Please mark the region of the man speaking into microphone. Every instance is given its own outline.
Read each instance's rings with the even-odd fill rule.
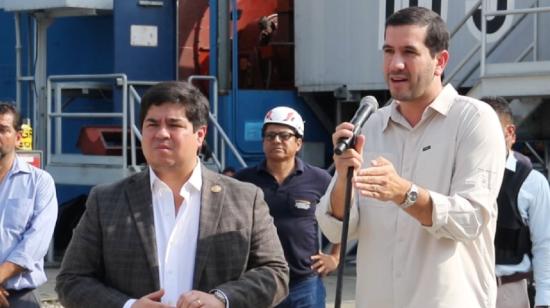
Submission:
[[[385,79],[393,99],[391,103],[373,114],[357,136],[355,145],[333,156],[337,172],[316,211],[316,216],[323,231],[332,242],[340,242],[345,205],[346,172],[350,166],[354,169],[352,202],[349,225],[349,239],[358,238],[356,306],[364,308],[409,307],[435,307],[456,308],[473,307],[494,308],[496,298],[496,285],[494,267],[494,238],[497,213],[496,199],[502,179],[506,155],[502,132],[497,115],[481,101],[459,95],[451,85],[443,86],[442,75],[449,59],[448,45],[449,33],[441,17],[432,11],[419,7],[410,7],[394,13],[386,22],[383,50]],[[334,146],[353,136],[354,127],[352,123],[345,122],[337,126],[333,138]]]

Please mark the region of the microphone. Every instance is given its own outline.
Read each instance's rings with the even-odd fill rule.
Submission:
[[[351,146],[355,137],[359,132],[361,128],[365,123],[368,118],[378,109],[378,103],[375,97],[371,96],[367,96],[362,98],[360,102],[360,106],[353,117],[350,121],[354,126],[353,132],[353,136],[346,138],[341,138],[338,142],[334,149],[334,153],[337,155],[340,155],[347,149]]]

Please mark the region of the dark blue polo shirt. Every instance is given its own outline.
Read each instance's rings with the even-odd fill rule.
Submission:
[[[290,280],[292,284],[317,274],[310,267],[312,263],[310,257],[319,251],[318,226],[315,217],[315,210],[316,206],[328,187],[331,177],[327,171],[305,163],[296,157],[296,169],[279,185],[276,180],[266,169],[266,160],[262,161],[259,165],[240,170],[234,177],[239,180],[255,184],[263,190],[271,214],[284,250],[285,256],[290,268]]]

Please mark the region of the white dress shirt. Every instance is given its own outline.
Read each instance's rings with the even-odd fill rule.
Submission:
[[[382,156],[391,161],[399,175],[428,190],[433,203],[432,226],[424,226],[394,203],[356,196],[351,211],[349,230],[350,239],[358,238],[356,301],[357,307],[366,308],[427,308],[438,307],[453,308],[476,307],[491,308],[495,306],[496,294],[494,243],[497,214],[496,200],[504,172],[505,160],[505,145],[501,126],[497,116],[489,105],[460,95],[448,84],[424,112],[420,122],[413,128],[397,110],[398,102],[394,101],[390,106],[379,109],[367,122],[361,133],[367,137],[363,155],[363,167],[368,167],[372,159]],[[331,216],[330,194],[335,179],[318,205],[316,215],[322,230],[332,242],[340,242],[342,222]]]
[[[529,227],[532,244],[533,265],[528,255],[524,255],[523,261],[516,265],[496,265],[496,272],[497,276],[504,276],[513,274],[517,272],[528,272],[533,267],[536,289],[535,305],[550,305],[550,225],[549,221],[550,217],[550,188],[547,180],[542,174],[535,170],[532,170],[527,177],[520,188],[518,196],[518,209],[520,214],[524,221]],[[515,172],[517,159],[514,155],[509,155],[506,164],[506,169]]]
[[[170,188],[161,180],[157,177],[152,168],[150,168],[150,181],[151,185],[157,255],[159,264],[159,271],[160,287],[166,291],[162,299],[162,303],[175,306],[180,295],[191,290],[193,282],[197,241],[199,228],[200,210],[200,204],[202,181],[201,165],[198,161],[188,181],[181,187],[180,194],[184,199],[177,214],[175,210],[174,199]],[[124,308],[129,308],[136,301],[132,299],[125,303]]]
[[[163,303],[175,305],[180,295],[191,290],[193,281],[200,212],[200,194],[202,183],[201,165],[197,163],[190,178],[182,187],[180,193],[184,200],[178,212],[175,212],[174,199],[170,188],[155,175],[154,171],[150,168],[154,215],[157,250],[159,264],[159,272],[160,286],[166,292],[162,299]]]

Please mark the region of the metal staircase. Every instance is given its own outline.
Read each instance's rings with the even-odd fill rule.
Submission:
[[[446,82],[456,81],[455,77],[469,67],[469,70],[459,82],[453,82],[456,88],[470,88],[467,95],[473,97],[480,98],[484,96],[502,96],[507,98],[511,103],[512,110],[517,119],[516,123],[520,128],[518,139],[531,154],[540,170],[547,173],[547,177],[550,178],[550,130],[545,128],[541,120],[545,122],[550,120],[550,109],[541,107],[546,104],[550,95],[550,53],[548,49],[550,41],[542,34],[550,19],[550,6],[547,2],[538,0],[520,3],[526,8],[500,10],[490,9],[488,0],[483,0],[477,2],[463,20],[450,34],[455,35],[474,14],[480,14],[481,28],[480,40],[446,78]],[[513,16],[513,23],[503,35],[497,40],[489,43],[487,23],[500,16]],[[544,144],[544,150],[537,149],[530,143],[534,141]],[[527,127],[522,133],[521,126]],[[535,113],[542,113],[535,117]]]
[[[46,118],[46,156],[45,169],[50,172],[58,184],[89,185],[111,182],[125,177],[144,168],[145,164],[137,160],[141,150],[138,146],[142,138],[136,113],[139,108],[141,97],[137,88],[152,85],[156,83],[151,81],[128,81],[125,74],[106,74],[104,75],[75,75],[49,76],[47,84],[47,104],[48,108]],[[81,153],[68,153],[62,147],[66,133],[76,128],[64,124],[65,119],[113,119],[114,126],[118,127],[117,134],[120,134],[120,144],[117,144],[119,155],[88,155]],[[78,112],[70,111],[69,104],[63,104],[64,97],[63,92],[69,90],[83,95],[92,91],[120,91],[121,101],[114,104],[121,111],[97,112]],[[230,149],[243,167],[247,165],[223,129],[217,121],[217,97],[215,93],[211,98],[213,105],[212,111],[209,116],[213,137],[212,154],[209,160],[203,161],[207,167],[216,170],[222,170],[225,166],[225,155],[226,147]],[[217,83],[215,78],[211,76],[190,76],[189,81],[198,80],[209,80],[214,84],[213,93],[217,92]]]
[[[540,29],[544,23],[539,22],[540,14],[546,13],[550,12],[550,7],[539,7],[539,1],[535,1],[530,8],[499,11],[491,11],[486,8],[485,1],[482,2],[482,31],[481,46],[480,69],[480,79],[477,85],[472,88],[468,95],[475,97],[481,97],[487,95],[496,95],[508,97],[550,96],[550,59],[544,59],[539,55],[538,50],[540,49],[538,35],[544,29]],[[518,15],[517,24],[529,22],[533,24],[532,42],[528,44],[522,53],[518,55],[511,61],[503,61],[495,57],[491,62],[487,51],[487,41],[486,24],[487,18],[508,15]],[[492,51],[496,50],[501,47],[501,42],[496,42]],[[517,27],[511,27],[511,33]],[[529,54],[531,57],[530,62],[528,58]],[[503,39],[508,38],[507,34]]]

